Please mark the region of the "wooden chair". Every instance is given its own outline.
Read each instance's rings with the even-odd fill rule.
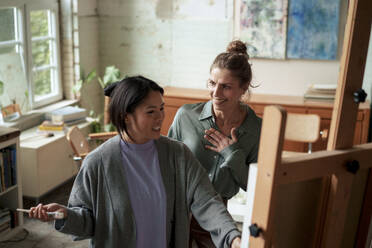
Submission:
[[[72,148],[75,155],[73,159],[78,162],[79,167],[80,169],[81,163],[82,161],[89,152],[90,150],[89,144],[86,138],[82,132],[77,126],[72,126],[74,127],[70,128],[66,136],[66,137],[70,144]]]
[[[324,132],[320,132],[320,116],[313,114],[296,114],[292,113],[289,114],[286,122],[285,139],[291,141],[303,142],[308,144],[308,149],[307,153],[312,153],[312,143],[316,142]],[[286,151],[283,151],[283,156],[285,157],[297,155],[306,154],[306,153]]]
[[[80,168],[82,161],[91,150],[91,148],[88,141],[89,140],[100,140],[105,141],[110,138],[118,134],[116,133],[118,132],[110,132],[94,133],[88,134],[88,140],[77,126],[72,126],[74,127],[70,128],[66,136],[66,137],[70,144],[72,148],[75,155],[73,159],[78,162],[79,168]]]

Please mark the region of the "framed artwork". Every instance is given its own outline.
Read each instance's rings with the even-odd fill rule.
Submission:
[[[239,25],[240,31],[240,39],[246,42],[249,55],[253,57],[285,59],[286,39],[287,9],[288,4],[286,0],[241,0],[240,5],[240,21]]]
[[[287,58],[306,59],[332,60],[337,58],[338,36],[339,10],[340,10],[340,0],[298,0],[289,2],[289,8],[287,42]]]
[[[288,58],[295,59],[307,59],[332,60],[337,58],[338,40],[338,26],[339,20],[340,0],[295,0],[291,1],[285,0],[240,0],[237,9],[238,16],[235,23],[238,28],[237,36],[247,44],[248,52],[251,57],[282,59]]]

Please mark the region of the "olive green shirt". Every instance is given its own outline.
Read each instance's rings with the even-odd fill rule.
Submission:
[[[212,145],[203,137],[205,130],[212,128],[218,130],[212,110],[212,101],[205,102],[207,103],[186,104],[179,109],[168,132],[168,136],[186,144],[207,171],[209,177],[217,192],[224,198],[228,199],[232,197],[239,191],[239,187],[246,190],[247,184],[249,165],[251,163],[257,162],[261,125],[261,120],[248,105],[242,104],[245,108],[247,112],[246,117],[241,126],[237,128],[236,132],[238,140],[237,142],[224,149],[219,153],[206,148],[205,145]]]

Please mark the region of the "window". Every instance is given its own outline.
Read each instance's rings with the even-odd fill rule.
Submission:
[[[3,1],[0,5],[0,54],[17,53],[20,55],[25,70],[28,93],[25,94],[31,108],[39,107],[62,99],[61,75],[59,47],[58,4],[56,0],[15,0],[11,1]]]

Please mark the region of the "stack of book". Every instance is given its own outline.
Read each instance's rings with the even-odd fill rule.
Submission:
[[[13,225],[12,224],[11,211],[8,209],[1,209],[0,207],[0,236],[2,236],[9,232]]]
[[[61,132],[65,133],[67,130],[65,123],[63,121],[55,122],[49,121],[47,120],[42,123],[42,124],[38,126],[38,132],[46,132],[50,133]]]
[[[304,99],[311,100],[319,100],[332,101],[335,99],[335,95],[337,87],[337,84],[311,84],[308,89],[304,95]]]
[[[16,151],[15,147],[7,147],[5,148],[0,150],[0,192],[2,192],[6,190],[12,186],[17,184],[16,162]]]
[[[53,111],[46,114],[46,120],[50,120],[54,123],[63,122],[67,125],[72,125],[85,121],[85,120],[87,116],[87,110],[83,108],[75,107],[71,106],[67,106]]]

